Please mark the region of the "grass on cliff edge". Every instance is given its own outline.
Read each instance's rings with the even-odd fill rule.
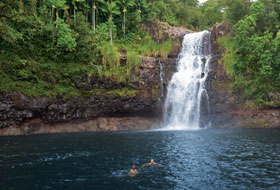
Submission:
[[[98,76],[98,71],[95,65],[86,65],[74,63],[68,63],[58,64],[50,62],[51,63],[39,63],[35,61],[25,61],[24,64],[19,62],[18,63],[12,62],[5,63],[0,65],[0,73],[1,77],[0,84],[0,92],[18,92],[29,96],[38,97],[59,97],[66,98],[78,96],[103,95],[113,96],[114,95],[123,96],[127,96],[132,97],[136,95],[136,90],[129,87],[125,87],[114,90],[105,90],[102,85],[93,88],[87,91],[85,88],[77,88],[75,83],[80,82],[78,83],[83,84],[82,77],[87,76]]]
[[[89,63],[82,63],[67,61],[56,61],[52,59],[46,54],[43,56],[36,56],[36,54],[28,56],[24,55],[0,54],[0,92],[18,92],[29,96],[38,97],[61,97],[65,98],[79,96],[86,96],[102,94],[110,96],[114,95],[123,96],[135,96],[137,91],[131,83],[130,79],[133,72],[137,78],[138,72],[138,68],[141,63],[139,55],[166,58],[171,51],[173,46],[173,42],[167,41],[160,43],[155,42],[148,34],[143,39],[122,41],[123,40],[116,41],[113,46],[104,44],[98,48],[93,53],[95,58]],[[77,87],[84,84],[83,80],[85,76],[94,76],[101,83],[89,89]],[[102,84],[103,79],[108,77],[113,84],[117,84],[113,90],[106,90]],[[120,63],[120,58],[121,54],[127,55],[127,61],[124,65]]]

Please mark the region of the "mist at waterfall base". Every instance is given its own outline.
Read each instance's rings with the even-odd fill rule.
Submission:
[[[177,130],[188,129],[195,129],[204,128],[211,123],[202,119],[202,116],[209,113],[210,111],[208,94],[205,88],[209,70],[209,65],[211,58],[211,46],[210,39],[211,33],[208,31],[203,31],[201,32],[188,34],[184,36],[181,53],[178,58],[177,71],[173,76],[168,85],[167,94],[164,107],[164,121],[162,125],[164,129]],[[201,104],[204,100],[205,104]]]
[[[139,189],[143,190],[160,189],[169,190],[176,189],[180,190],[184,189],[201,190],[218,189],[229,190],[236,189],[240,190],[254,189],[275,190],[280,188],[280,130],[247,130],[243,129],[229,130],[205,129],[207,130],[189,131],[123,132],[105,133],[85,133],[41,135],[10,137],[0,137],[0,189],[76,189],[110,190],[121,189]],[[151,158],[162,164],[164,168],[156,167],[139,168],[141,164],[149,162]],[[126,175],[133,163],[137,166],[139,174],[134,177]]]

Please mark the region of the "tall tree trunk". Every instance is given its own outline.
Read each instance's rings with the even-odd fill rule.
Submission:
[[[95,5],[94,3],[93,8],[92,13],[93,11],[92,16],[92,28],[95,34],[95,29],[96,25],[95,20]]]
[[[97,27],[98,23],[98,18],[99,12],[97,8],[96,7],[95,14],[95,24]],[[98,8],[98,1],[96,5]]]
[[[76,5],[74,3],[74,26],[76,26]]]
[[[56,29],[58,27],[58,23],[59,13],[59,9],[56,9]]]
[[[54,9],[52,6],[51,11],[51,18],[53,22]]]
[[[124,37],[125,39],[126,29],[126,12],[124,12],[124,27],[123,34],[124,32]]]
[[[113,27],[112,24],[112,14],[110,17],[110,39],[111,45],[113,45],[113,41],[112,32],[113,34],[112,27]]]
[[[113,44],[113,38],[112,34],[113,36],[112,32],[113,33],[112,29],[113,30],[112,28],[113,26],[112,27],[113,23],[112,24],[113,20],[113,15],[112,4],[112,0],[110,0],[110,33],[111,47]]]
[[[70,24],[71,22],[71,21],[68,10],[66,9],[64,9],[64,16],[65,14],[67,24]]]

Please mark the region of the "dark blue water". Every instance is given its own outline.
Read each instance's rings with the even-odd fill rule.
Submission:
[[[113,133],[87,133],[44,135],[12,137],[0,137],[0,189],[92,189],[96,190],[103,189],[164,189],[168,190],[177,189],[203,189],[207,190],[216,189],[269,189],[273,190],[280,189],[280,130],[202,130],[198,131],[129,132]],[[141,170],[140,165],[149,161],[152,158],[165,167],[147,167]],[[138,166],[139,174],[131,178],[127,173],[133,163]]]

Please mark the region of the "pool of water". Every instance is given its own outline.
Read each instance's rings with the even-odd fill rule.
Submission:
[[[185,131],[168,131],[134,132],[94,133],[59,134],[10,137],[0,137],[0,189],[120,189],[164,189],[168,190],[177,189],[206,189],[239,189],[280,189],[280,130],[213,130]],[[139,165],[149,162],[151,158],[163,165],[163,168],[152,166],[142,169]],[[140,173],[133,178],[126,174],[134,163]]]

